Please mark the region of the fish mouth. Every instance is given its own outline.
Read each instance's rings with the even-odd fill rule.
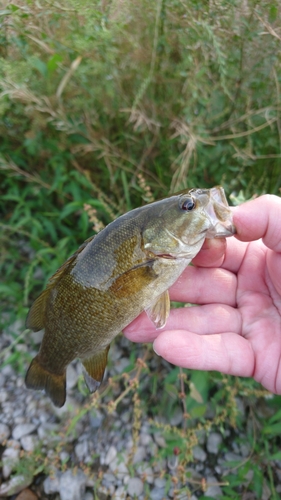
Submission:
[[[224,222],[219,222],[209,231],[207,233],[206,237],[210,237],[211,236],[214,238],[219,238],[228,237],[233,235],[237,232],[235,227],[232,221]]]
[[[164,253],[162,254],[157,254],[157,258],[158,257],[166,259],[174,259],[175,261],[176,257],[170,254],[166,254]]]
[[[210,189],[210,199],[205,209],[207,215],[211,223],[211,227],[207,230],[206,237],[209,238],[221,238],[231,236],[236,233],[236,229],[233,223],[232,214],[231,210],[227,202],[223,188],[217,185],[217,187]]]

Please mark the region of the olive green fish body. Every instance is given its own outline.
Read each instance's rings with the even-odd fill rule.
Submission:
[[[26,380],[27,387],[45,390],[56,406],[61,406],[65,403],[66,391],[65,371],[68,364],[75,358],[80,358],[84,366],[86,383],[91,391],[95,390],[102,380],[107,360],[107,354],[110,343],[115,336],[145,309],[157,328],[164,326],[169,313],[169,298],[167,290],[177,279],[191,260],[199,251],[206,237],[219,237],[233,234],[234,229],[222,188],[213,188],[213,190],[191,190],[131,211],[115,220],[99,233],[85,242],[78,250],[55,274],[50,280],[46,288],[31,307],[27,320],[27,326],[36,331],[44,327],[45,331],[39,354],[33,360],[27,373]]]

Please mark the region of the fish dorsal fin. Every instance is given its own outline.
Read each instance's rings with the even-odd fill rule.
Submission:
[[[150,307],[145,310],[148,316],[154,324],[157,329],[159,329],[164,327],[168,318],[170,310],[170,302],[169,293],[167,289],[166,291],[159,296],[150,306]]]
[[[48,282],[47,285],[46,290],[53,288],[53,287],[58,281],[65,272],[73,263],[76,259],[77,257],[88,244],[89,243],[94,239],[95,235],[91,236],[91,237],[84,241],[82,245],[77,249],[75,253],[70,256],[57,270],[51,277]]]
[[[86,359],[81,360],[84,367],[83,373],[86,384],[88,388],[91,393],[96,391],[100,385],[102,381],[107,362],[107,358],[110,345],[109,345],[103,350],[98,352],[91,357]]]
[[[45,324],[45,315],[47,300],[49,296],[50,292],[56,285],[60,279],[73,263],[79,254],[87,245],[93,239],[95,235],[85,241],[78,249],[74,254],[70,256],[62,266],[52,275],[47,284],[46,288],[33,303],[29,311],[26,322],[26,327],[34,331],[38,331],[44,328]]]

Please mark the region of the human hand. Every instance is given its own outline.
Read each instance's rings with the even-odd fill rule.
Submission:
[[[281,395],[281,199],[271,195],[265,195],[234,208],[233,217],[237,231],[237,235],[226,240],[207,240],[203,248],[193,261],[194,267],[189,266],[170,290],[171,300],[202,305],[171,310],[170,316],[164,330],[156,330],[146,314],[142,314],[123,331],[126,337],[135,342],[150,342],[154,340],[154,348],[157,354],[174,364],[186,368],[217,371],[238,376],[252,377],[270,391]]]

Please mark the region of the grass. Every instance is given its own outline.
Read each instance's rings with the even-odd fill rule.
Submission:
[[[235,204],[264,192],[280,194],[281,176],[280,27],[281,9],[278,0],[217,2],[168,0],[110,1],[71,0],[59,2],[43,0],[37,3],[21,0],[16,3],[9,2],[0,12],[2,24],[0,39],[0,245],[0,272],[4,279],[0,282],[1,329],[23,320],[32,301],[43,288],[50,276],[86,238],[125,211],[188,186],[205,187],[221,184]],[[179,450],[175,479],[184,474],[199,430],[233,429],[242,427],[252,452],[245,462],[234,465],[223,488],[225,499],[235,498],[250,468],[255,472],[243,491],[252,492],[260,499],[265,483],[270,490],[272,498],[280,498],[275,490],[278,453],[280,396],[269,397],[256,383],[210,373],[184,372],[159,365],[155,375],[149,347],[139,356],[139,347],[130,344],[130,362],[126,375],[111,378],[106,393],[95,396],[68,424],[69,433],[77,421],[98,406],[106,412],[121,411],[124,398],[128,398],[134,409],[134,438],[137,443],[140,412],[146,412],[153,433],[153,417],[182,407],[184,415],[182,425],[175,427],[159,425],[169,444],[162,454],[169,457],[175,448]],[[30,342],[28,335],[19,338],[16,330],[11,336],[13,342],[2,355],[1,362],[10,363],[23,375],[29,358],[19,347]],[[250,429],[237,410],[237,397],[246,400]],[[270,407],[270,419],[255,412],[265,404]],[[213,419],[207,417],[210,406],[216,409]],[[39,465],[47,459],[38,452]]]

